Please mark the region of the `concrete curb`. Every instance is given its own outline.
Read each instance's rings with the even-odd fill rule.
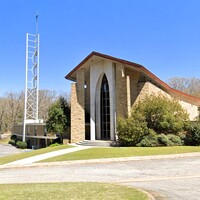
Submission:
[[[162,195],[155,191],[146,190],[139,188],[135,188],[139,190],[140,190],[146,194],[148,195],[149,199],[150,200],[167,200],[167,197],[162,196]]]
[[[157,200],[155,198],[150,191],[145,190],[140,188],[134,188],[137,189],[139,191],[140,191],[145,194],[147,195],[149,200]]]
[[[82,164],[86,164],[101,163],[120,162],[138,161],[149,160],[168,159],[191,157],[198,157],[200,156],[200,152],[196,152],[198,153],[190,153],[178,154],[164,155],[146,156],[125,157],[115,158],[94,159],[84,160],[76,160],[53,162],[46,162],[36,163],[26,164],[10,165],[4,164],[6,165],[0,165],[0,169],[16,168],[29,167],[42,167],[61,166],[73,165]]]

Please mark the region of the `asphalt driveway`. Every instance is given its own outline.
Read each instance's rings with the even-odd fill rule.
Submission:
[[[13,154],[22,152],[22,150],[16,148],[8,144],[0,144],[0,157]]]
[[[68,164],[47,166],[8,168],[0,169],[0,184],[11,183],[27,183],[50,182],[75,182],[79,181],[84,182],[105,182],[121,184],[145,189],[145,190],[158,192],[164,197],[158,199],[187,200],[200,200],[200,156],[196,157],[175,158],[167,159],[146,160],[136,161],[110,162],[95,163],[73,164],[74,163]]]

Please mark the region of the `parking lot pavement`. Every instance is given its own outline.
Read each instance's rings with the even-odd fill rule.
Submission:
[[[144,190],[157,192],[164,198],[159,198],[157,199],[182,200],[199,200],[200,190],[200,167],[200,155],[195,157],[168,158],[164,159],[121,161],[116,162],[86,163],[73,163],[66,165],[39,166],[35,166],[16,168],[4,168],[0,169],[0,184],[11,183],[22,183],[67,182],[103,182],[119,184],[146,189]]]
[[[18,153],[22,152],[22,150],[18,149],[17,148],[12,146],[8,144],[0,144],[0,157],[4,156]]]

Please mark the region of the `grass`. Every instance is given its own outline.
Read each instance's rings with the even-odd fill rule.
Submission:
[[[91,199],[100,200],[105,200],[103,199],[112,200],[148,200],[148,195],[138,190],[128,187],[111,184],[99,183],[88,183],[86,182],[82,183],[70,182],[68,183],[55,183],[19,184],[8,184],[0,185],[0,199],[3,200],[41,200],[45,199],[52,200],[58,199],[62,200],[66,199],[75,200],[93,200]]]
[[[177,146],[175,147],[128,147],[100,148],[96,148],[88,149],[63,155],[61,156],[54,157],[41,161],[42,162],[52,162],[59,161],[78,160],[92,159],[105,158],[112,158],[123,157],[140,156],[157,155],[178,154],[183,153],[200,152],[200,146]]]
[[[160,155],[174,154],[189,153],[196,152],[200,152],[200,146],[178,146],[174,147],[124,147],[102,148],[93,148],[79,151],[67,154],[61,156],[53,157],[39,162],[54,162],[59,161],[80,160],[94,159],[105,158],[129,157],[136,156]],[[1,157],[0,158],[0,164],[4,164],[21,159],[45,153],[63,149],[72,147],[73,146],[65,145],[59,145],[61,146],[42,148],[44,149],[35,150],[28,152],[19,153],[12,155]]]
[[[19,153],[7,156],[0,157],[0,164],[4,164],[14,161],[29,157],[34,156],[45,153],[54,151],[68,148],[70,148],[73,146],[65,145],[59,145],[59,146],[43,148],[42,149],[34,150],[26,152]]]

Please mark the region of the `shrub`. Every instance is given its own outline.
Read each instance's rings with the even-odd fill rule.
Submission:
[[[11,139],[10,141],[9,139],[9,144],[12,144],[10,145],[15,146],[16,145],[15,140]]]
[[[124,119],[123,118],[119,118],[118,121],[117,132],[118,130],[118,143],[123,146],[134,146],[144,137],[142,136],[148,135],[149,131],[147,127],[147,125],[143,118],[139,115],[136,116]]]
[[[182,142],[179,136],[172,136],[172,133],[176,135],[186,130],[188,126],[188,115],[185,111],[181,106],[178,101],[168,99],[167,97],[161,96],[156,96],[152,95],[146,97],[142,102],[138,102],[132,109],[131,117],[124,119],[119,119],[117,128],[118,134],[118,141],[120,145],[127,146],[167,146],[182,145]],[[156,137],[155,134],[151,135],[152,130],[158,134]]]
[[[200,144],[200,123],[196,122],[197,123],[191,123],[190,128],[189,127],[187,134],[186,132],[185,143],[186,145],[199,146]]]
[[[10,140],[14,140],[15,142],[14,146],[15,144],[16,146],[16,143],[18,140],[17,136],[15,135],[11,135]]]
[[[165,134],[159,134],[157,137],[157,139],[159,146],[170,146],[170,142],[168,138]]]
[[[143,139],[135,146],[145,147],[149,147],[166,146],[180,146],[182,145],[182,141],[181,141],[180,137],[172,134],[167,135],[163,134],[155,135],[157,134],[151,134],[143,137]]]
[[[58,143],[54,143],[49,146],[51,147],[60,146],[62,144]]]
[[[27,148],[27,143],[22,141],[18,140],[16,144],[17,147],[21,149],[23,149]]]
[[[168,134],[167,137],[169,141],[169,145],[172,146],[182,146],[183,144],[183,143],[180,137],[176,135],[170,134]]]
[[[150,95],[152,96],[147,96],[143,101],[134,106],[132,111],[132,115],[137,115],[137,113],[139,113],[144,117],[146,122],[147,122],[147,127],[152,129],[158,133],[161,134],[161,133],[168,134],[170,133],[177,134],[181,131],[184,130],[187,124],[188,119],[188,115],[187,114],[178,102],[179,101],[171,100],[163,96],[158,96]]]
[[[144,136],[142,140],[141,139],[140,143],[139,143],[135,146],[142,147],[157,147],[158,146],[157,135],[155,134],[156,135],[153,134],[149,134],[151,135]]]

